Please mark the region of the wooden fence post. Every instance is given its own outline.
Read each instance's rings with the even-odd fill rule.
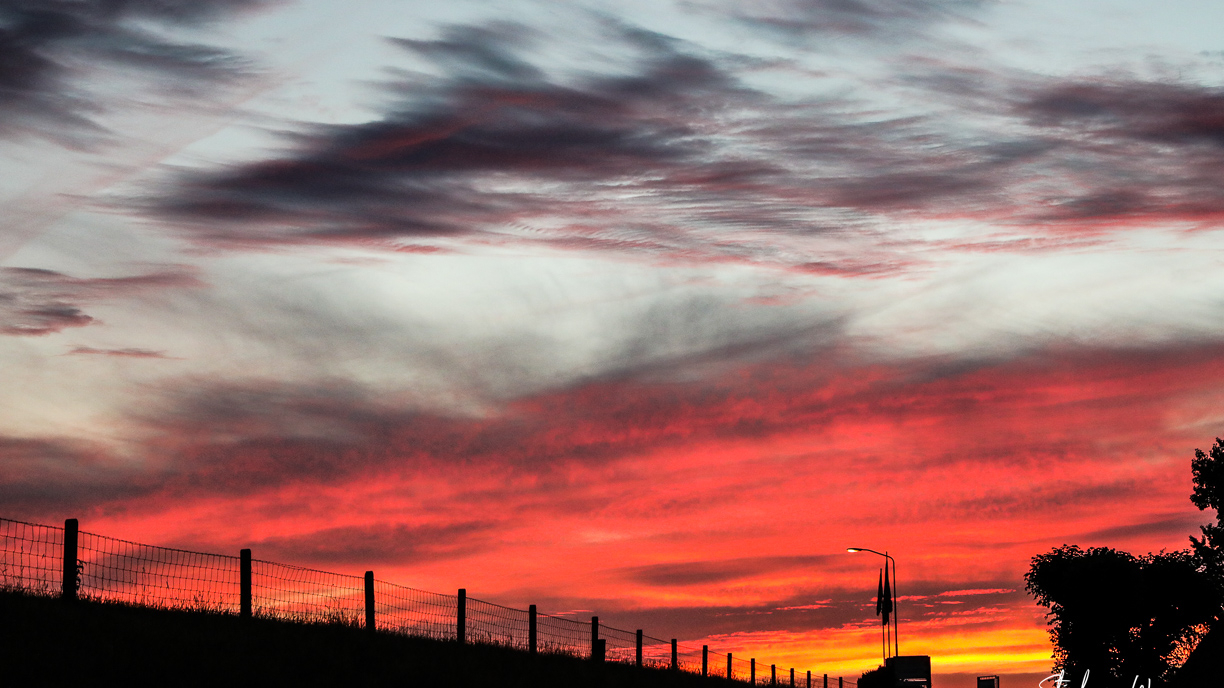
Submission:
[[[367,631],[372,632],[376,631],[375,607],[374,584],[374,575],[372,571],[365,572],[365,626]]]
[[[529,608],[529,617],[528,636],[529,652],[533,655],[537,653],[537,606],[533,604]]]
[[[807,674],[806,688],[812,688],[811,683],[811,671],[809,670],[808,669]]]
[[[843,677],[838,676],[838,688],[844,688],[843,681]]]
[[[466,589],[459,589],[457,597],[457,619],[456,624],[457,640],[460,644],[464,644],[466,640]]]
[[[702,676],[704,677],[708,676],[708,645],[703,645],[702,652]]]
[[[823,678],[823,688],[829,688],[829,684],[828,675],[824,673]]]
[[[755,678],[756,673],[755,668],[755,658],[750,658],[750,683],[755,684],[756,681]]]
[[[69,601],[77,600],[79,584],[78,577],[78,541],[79,525],[77,519],[66,519],[64,527],[62,569],[62,598]]]
[[[679,667],[678,662],[677,643],[677,639],[672,638],[671,641],[671,670],[678,670]]]
[[[597,661],[597,649],[599,637],[599,621],[598,616],[591,616],[591,623],[590,650],[590,659]]]
[[[732,664],[732,653],[727,653],[727,679],[731,681],[733,677]]]
[[[771,680],[770,682],[771,686],[776,686],[777,682],[776,677],[776,665],[771,665]]]
[[[639,628],[636,632],[636,650],[635,665],[639,667],[643,666],[643,630]]]
[[[252,614],[252,555],[250,549],[242,549],[240,552],[240,618],[250,618]]]
[[[790,688],[795,688],[795,672],[794,668],[790,668]]]

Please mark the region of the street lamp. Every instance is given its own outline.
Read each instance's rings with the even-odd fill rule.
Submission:
[[[868,548],[856,547],[849,547],[846,551],[850,553],[865,552],[873,553],[884,557],[892,563],[893,578],[892,582],[893,624],[894,655],[899,655],[899,641],[898,620],[896,599],[898,595],[896,590],[897,580],[895,559],[885,552],[879,552]]]

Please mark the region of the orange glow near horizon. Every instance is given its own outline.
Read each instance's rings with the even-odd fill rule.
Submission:
[[[516,459],[419,457],[415,466],[390,463],[337,480],[294,479],[270,489],[183,499],[170,492],[94,511],[84,522],[84,529],[145,542],[232,552],[250,546],[258,557],[351,574],[372,568],[381,579],[443,593],[465,586],[473,597],[522,608],[534,602],[549,614],[590,609],[610,625],[653,633],[806,670],[854,676],[878,662],[880,637],[873,604],[881,557],[846,553],[850,545],[889,551],[896,559],[903,653],[931,654],[936,673],[1038,674],[1049,668],[1051,653],[1041,611],[1024,592],[1022,577],[1031,556],[1067,542],[1145,551],[1179,548],[1205,517],[1189,503],[1188,457],[1200,431],[1188,432],[1175,422],[1184,400],[1209,393],[1193,382],[1208,360],[1155,362],[1135,375],[1104,359],[1069,368],[976,371],[962,379],[902,384],[883,398],[859,377],[806,389],[705,394],[703,406],[684,405],[676,390],[649,386],[638,391],[590,389],[521,406],[544,415],[595,403],[611,414],[645,404],[665,411],[649,426],[608,427],[597,415],[579,415],[579,425],[529,438],[555,455],[574,445],[574,456],[527,468]],[[771,431],[724,435],[707,431],[730,417],[782,419]],[[616,458],[583,459],[583,448],[621,442],[637,445]],[[893,409],[874,410],[887,397]],[[1135,395],[1145,385],[1148,402]]]

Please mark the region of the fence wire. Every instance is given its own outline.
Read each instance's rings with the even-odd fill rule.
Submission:
[[[239,577],[237,557],[152,546],[80,531],[78,537],[79,594],[87,598],[156,607],[227,613],[237,613],[239,609]]]
[[[252,604],[254,613],[259,616],[308,623],[336,624],[356,627],[364,624],[364,577],[328,572],[252,559]]]
[[[537,646],[539,651],[543,652],[581,657],[589,657],[591,636],[589,623],[552,615],[537,614]]]
[[[77,552],[78,594],[84,598],[172,609],[188,609],[237,615],[241,606],[240,557],[153,546],[79,531]],[[360,577],[259,560],[251,560],[251,596],[255,615],[296,622],[363,626],[365,621],[365,579]],[[64,528],[0,518],[0,589],[40,595],[59,595],[63,586]],[[414,589],[374,579],[375,619],[378,630],[404,635],[454,641],[457,637],[458,596]],[[528,650],[530,612],[469,597],[465,601],[465,641]],[[591,621],[537,613],[537,651],[589,659],[591,654],[592,628]],[[812,673],[809,687],[807,671],[776,667],[776,685],[770,664],[757,660],[753,676],[752,659],[735,655],[730,662],[730,677],[736,681],[789,688],[825,688],[825,674]],[[638,633],[600,624],[597,636],[605,641],[605,661],[636,663]],[[665,670],[673,666],[672,641],[642,634],[642,665]],[[702,673],[703,647],[686,643],[676,644],[675,669],[691,673]],[[708,649],[708,676],[725,678],[728,674],[727,654]],[[842,679],[840,688],[856,688],[857,681]],[[839,679],[829,676],[827,688],[838,687]]]
[[[606,661],[611,661],[625,663],[636,663],[636,631],[627,631],[613,627],[600,625],[600,637],[606,641],[605,656]]]
[[[468,597],[466,601],[466,641],[497,645],[519,649],[528,649],[529,637],[529,612],[506,607],[496,604]]]
[[[643,635],[643,665],[655,668],[670,668],[671,664],[671,641]]]
[[[54,595],[62,591],[63,528],[5,519],[0,519],[0,590],[19,590],[38,595]]]
[[[376,625],[381,629],[406,635],[443,640],[455,640],[457,632],[457,596],[429,592],[397,585],[375,579],[375,599]]]

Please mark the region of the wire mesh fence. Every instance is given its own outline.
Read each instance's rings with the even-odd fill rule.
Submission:
[[[237,557],[203,553],[146,545],[80,531],[78,543],[79,594],[90,599],[121,602],[152,607],[233,613],[239,610]]]
[[[529,631],[529,612],[514,609],[472,598],[466,598],[466,641],[499,645],[519,649],[528,649]]]
[[[364,581],[362,577],[322,571],[259,560],[251,560],[252,604],[255,615],[298,622],[332,624],[358,627],[362,625],[364,614]]]
[[[4,519],[0,520],[0,589],[25,591],[32,594],[47,595],[58,594],[61,589],[63,569],[63,528]]]
[[[254,616],[297,622],[363,627],[371,617],[377,630],[416,637],[497,645],[522,650],[530,649],[531,612],[473,598],[424,591],[374,579],[252,559],[246,549],[241,557],[148,545],[77,530],[73,520],[64,528],[0,518],[0,590],[50,596],[71,591],[86,599],[169,609],[181,609],[238,615],[249,609]],[[683,671],[763,685],[808,688],[806,671],[778,667],[735,656],[687,643],[680,643],[588,621],[547,614],[536,614],[535,651],[590,659],[598,638],[603,643],[604,661]],[[831,678],[827,688],[856,688],[856,681]],[[811,688],[825,688],[825,675],[812,672]],[[65,552],[72,552],[76,565],[65,572]],[[366,605],[373,596],[372,618]]]
[[[591,644],[590,625],[576,620],[553,615],[539,614],[537,620],[538,651],[580,657],[588,656]]]
[[[624,663],[636,663],[636,632],[624,630],[609,626],[600,626],[600,635],[606,642],[606,661],[612,661]]]
[[[671,641],[647,636],[643,636],[643,665],[657,668],[669,668],[671,665]]]
[[[456,621],[458,605],[456,596],[429,592],[397,585],[376,579],[374,583],[375,611],[376,623],[379,629],[406,635],[443,640],[455,640],[457,635]]]

